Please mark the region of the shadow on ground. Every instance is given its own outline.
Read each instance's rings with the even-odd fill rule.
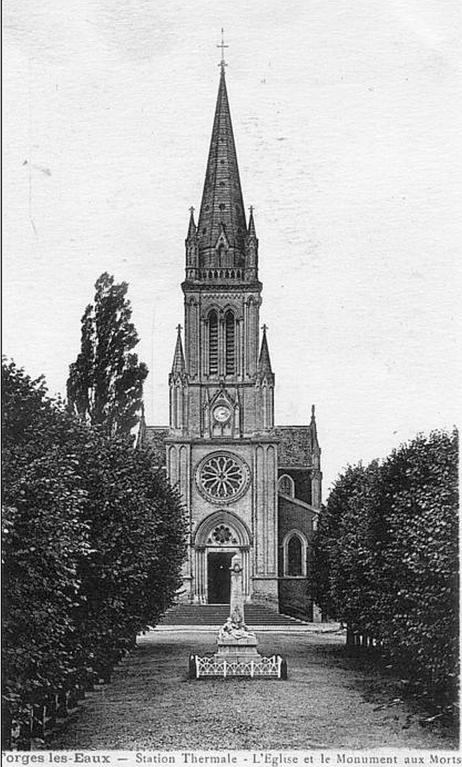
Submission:
[[[206,653],[214,650],[215,634],[190,632],[177,633],[153,631],[141,638],[135,652],[115,670],[112,682],[92,694],[49,744],[54,749],[128,749],[132,750],[231,749],[368,749],[381,747],[398,748],[452,749],[457,747],[456,735],[441,727],[429,729],[421,726],[422,712],[411,702],[398,700],[396,681],[370,660],[350,657],[343,650],[345,640],[343,634],[261,633],[258,650],[264,655],[280,654],[287,658],[289,677],[287,681],[271,680],[188,680],[188,659],[190,653]]]

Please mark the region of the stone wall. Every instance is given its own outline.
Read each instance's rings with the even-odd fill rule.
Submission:
[[[284,538],[293,530],[300,531],[307,542],[306,554],[307,562],[307,573],[309,573],[310,543],[314,534],[313,527],[313,520],[316,516],[315,512],[298,505],[295,501],[279,496],[278,507],[278,519],[279,583],[278,587],[280,612],[295,617],[311,621],[313,617],[313,607],[309,592],[309,587],[308,577],[291,577],[284,574]]]
[[[291,578],[279,578],[279,611],[284,614],[304,620],[313,621],[313,605],[308,590],[308,583],[307,579]]]

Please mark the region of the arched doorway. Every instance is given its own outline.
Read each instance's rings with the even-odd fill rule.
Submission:
[[[211,514],[199,524],[194,537],[194,602],[199,603],[229,603],[230,593],[230,567],[232,556],[237,552],[241,553],[243,568],[243,578],[244,598],[250,598],[250,552],[251,538],[247,527],[243,521],[232,512],[225,510],[221,510]]]

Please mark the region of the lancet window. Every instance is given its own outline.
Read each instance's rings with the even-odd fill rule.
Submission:
[[[285,536],[283,543],[283,571],[285,576],[294,577],[306,577],[307,569],[307,554],[308,548],[305,536],[299,530],[293,530]]]
[[[288,543],[288,576],[298,576],[302,575],[302,544],[297,535],[293,535]]]
[[[218,319],[216,311],[212,311],[209,316],[209,375],[215,375],[218,373]]]
[[[225,333],[226,367],[226,375],[231,375],[235,373],[235,319],[232,312],[228,311],[225,316]]]

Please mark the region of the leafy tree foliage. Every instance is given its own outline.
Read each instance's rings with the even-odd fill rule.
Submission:
[[[107,678],[114,664],[132,643],[137,632],[150,623],[155,623],[169,605],[180,582],[180,571],[184,553],[184,516],[177,494],[172,490],[163,473],[154,470],[146,453],[134,450],[130,438],[107,436],[103,429],[90,428],[47,397],[43,378],[33,381],[13,364],[2,364],[4,406],[3,411],[4,453],[3,568],[4,630],[2,650],[4,659],[3,698],[5,718],[23,721],[26,707],[78,684],[88,684],[95,678]]]
[[[137,354],[132,351],[138,342],[138,335],[131,320],[132,312],[130,302],[126,297],[128,286],[125,282],[116,285],[112,276],[104,272],[96,282],[94,304],[88,305],[82,318],[81,339],[81,350],[75,362],[70,367],[67,385],[68,401],[71,410],[93,425],[103,425],[108,434],[129,434],[132,427],[136,425],[142,402],[142,386],[148,372],[146,365],[138,360]]]
[[[317,574],[312,594],[325,611],[348,624],[351,630],[370,635],[382,642],[394,659],[406,668],[410,676],[421,681],[435,694],[453,688],[457,675],[458,652],[458,552],[457,481],[457,434],[434,432],[427,437],[420,436],[392,453],[383,463],[349,467],[334,485],[314,541],[314,570]]]

